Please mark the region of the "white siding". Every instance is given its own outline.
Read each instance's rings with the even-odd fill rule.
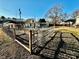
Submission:
[[[79,25],[79,15],[76,19],[76,21],[75,25]]]

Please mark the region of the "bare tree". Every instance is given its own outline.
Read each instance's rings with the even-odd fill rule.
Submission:
[[[62,22],[68,19],[69,15],[66,13],[62,13],[64,14],[61,14],[60,18],[61,16],[61,20]]]
[[[72,14],[72,18],[74,18],[78,16],[79,16],[79,10],[75,10]]]
[[[61,16],[63,13],[63,7],[62,9],[61,5],[57,5],[53,7],[54,8],[49,9],[46,15],[46,17],[52,18],[52,19],[54,26],[61,21]]]

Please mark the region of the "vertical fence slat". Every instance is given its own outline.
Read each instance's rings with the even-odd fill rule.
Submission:
[[[16,29],[14,24],[13,26],[12,24],[13,33],[13,37],[14,41],[16,38],[16,34],[15,29]]]
[[[16,36],[15,32],[15,28],[13,28],[13,38],[15,41]]]
[[[30,54],[32,54],[32,30],[30,30],[29,39],[29,44]]]

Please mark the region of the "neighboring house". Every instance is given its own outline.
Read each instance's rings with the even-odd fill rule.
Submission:
[[[50,24],[47,22],[42,22],[36,21],[33,19],[27,19],[25,22],[25,27],[28,28],[39,28],[46,27]]]
[[[38,23],[37,21],[36,23],[36,27],[41,28],[45,28],[49,26],[49,22],[48,22],[44,19],[39,19]]]
[[[34,19],[27,19],[25,22],[25,27],[28,28],[34,28],[35,27],[35,23]]]
[[[16,28],[19,29],[23,29],[25,24],[25,22],[23,21],[13,21],[9,23],[14,23]]]
[[[69,19],[63,22],[66,22],[64,24],[68,26],[73,26],[75,23],[76,19]]]
[[[14,23],[10,23],[6,22],[4,23],[4,27],[11,28],[15,28],[15,24]]]
[[[23,29],[24,27],[25,22],[24,21],[16,20],[7,20],[4,24],[4,26],[9,26],[9,28],[14,28],[19,29]]]
[[[35,23],[37,28],[45,28],[49,26],[49,22],[37,22]]]
[[[77,16],[76,19],[74,26],[75,24],[75,27],[79,27],[79,16]]]

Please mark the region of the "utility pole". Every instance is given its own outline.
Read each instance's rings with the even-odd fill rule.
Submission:
[[[19,15],[21,21],[21,9],[19,7]]]

